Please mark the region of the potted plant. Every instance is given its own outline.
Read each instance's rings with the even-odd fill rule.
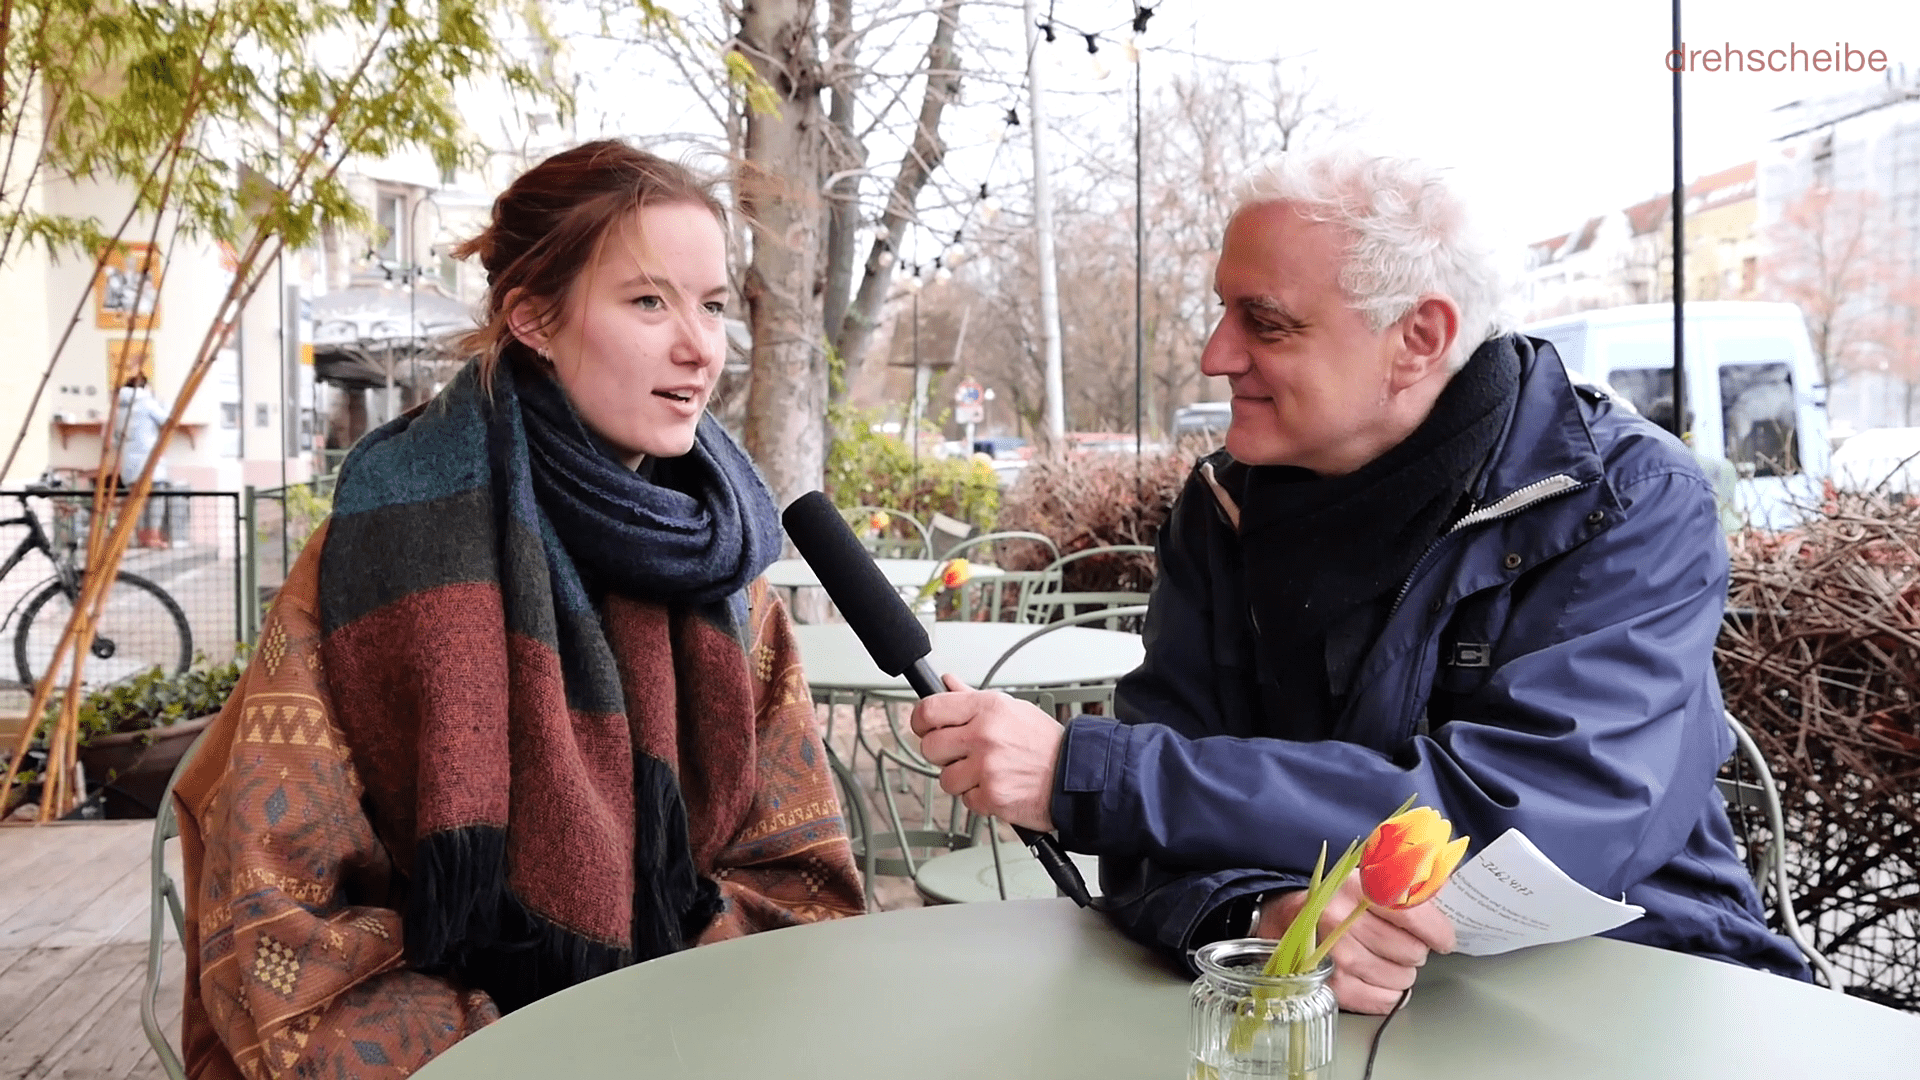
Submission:
[[[169,777],[192,743],[222,707],[243,671],[239,657],[219,665],[208,665],[201,656],[189,670],[171,675],[156,668],[88,694],[80,705],[78,757],[90,787],[103,791],[106,818],[154,817]]]

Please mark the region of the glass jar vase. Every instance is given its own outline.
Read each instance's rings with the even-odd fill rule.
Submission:
[[[1312,973],[1271,977],[1260,972],[1277,943],[1271,940],[1247,938],[1219,941],[1201,947],[1194,958],[1201,976],[1193,983],[1190,996],[1190,1080],[1321,1080],[1332,1075],[1337,1023],[1337,1002],[1328,982],[1334,967],[1326,960]]]

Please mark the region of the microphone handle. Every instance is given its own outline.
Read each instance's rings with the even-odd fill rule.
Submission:
[[[1029,850],[1062,893],[1082,908],[1093,906],[1093,900],[1077,867],[1070,861],[1055,836],[1014,825],[1015,834]],[[906,670],[905,676],[911,688],[923,699],[946,691],[940,679],[925,657],[920,657]]]

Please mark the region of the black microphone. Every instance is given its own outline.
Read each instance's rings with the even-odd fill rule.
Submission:
[[[837,508],[818,490],[797,498],[783,513],[783,523],[788,534],[876,665],[888,676],[904,675],[917,696],[924,698],[944,692],[944,686],[926,658],[932,649],[928,633],[856,538]],[[1062,892],[1082,908],[1093,903],[1084,881],[1053,835],[1015,826],[1014,830]]]

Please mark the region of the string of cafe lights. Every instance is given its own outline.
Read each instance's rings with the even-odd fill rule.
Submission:
[[[1018,105],[1007,105],[983,181],[969,203],[960,224],[930,265],[932,279],[943,282],[951,278],[952,269],[965,257],[964,243],[967,230],[977,212],[989,226],[1000,210],[998,199],[992,194],[990,180],[1001,153],[1015,128],[1022,125]],[[1057,19],[1054,0],[1050,0],[1047,14],[1035,24],[1042,34],[1041,43],[1055,43],[1064,34],[1084,41],[1089,56],[1097,56],[1102,41],[1117,45],[1128,62],[1139,63],[1139,42],[1158,6],[1133,2],[1131,18],[1099,30],[1088,30]],[[902,269],[907,290],[915,294],[924,287],[923,264],[916,262]],[[882,236],[884,267],[894,265],[893,251]],[[1096,78],[1105,78],[1104,68],[1096,68]],[[1126,30],[1131,36],[1125,40],[1115,37]],[[926,227],[916,220],[911,223],[916,228]],[[1024,95],[1024,80],[1020,94]]]
[[[952,270],[965,256],[964,239],[976,213],[982,216],[984,224],[990,225],[1000,210],[999,200],[991,193],[991,178],[1004,149],[1015,128],[1023,126],[1017,102],[1027,94],[1026,78],[1023,74],[1022,83],[1014,92],[1013,104],[1005,106],[1002,125],[995,135],[993,150],[977,193],[969,200],[959,225],[931,263],[931,276],[941,283],[951,278]],[[917,262],[903,267],[904,287],[911,293],[918,293],[924,284],[923,265]],[[883,267],[893,265],[893,252],[881,236]],[[926,229],[917,214],[909,223],[916,229]],[[944,159],[940,168],[947,169],[950,165]]]

